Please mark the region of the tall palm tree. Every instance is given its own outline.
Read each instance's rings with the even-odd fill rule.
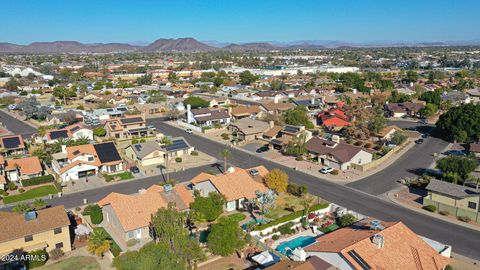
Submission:
[[[165,163],[165,167],[167,175],[167,183],[170,179],[169,174],[169,169],[170,157],[168,152],[165,147],[165,154],[164,157]],[[162,144],[164,144],[164,147],[172,144],[173,143],[168,137],[164,136],[161,141]]]
[[[301,202],[301,203],[304,208],[304,215],[305,221],[307,221],[309,210],[310,207],[313,202],[313,198],[307,195],[306,194]]]
[[[90,143],[90,142],[89,138],[85,136],[82,136],[76,140],[75,143],[77,145],[85,145]]]
[[[228,159],[231,155],[231,153],[229,149],[225,148],[221,151],[220,150],[220,155],[223,157],[224,161],[223,172],[226,173],[227,169],[227,157]]]

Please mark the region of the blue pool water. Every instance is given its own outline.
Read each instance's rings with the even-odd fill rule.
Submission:
[[[315,237],[309,236],[300,236],[289,241],[283,242],[278,245],[276,249],[278,251],[286,255],[296,248],[299,247],[304,247],[309,245],[315,242]]]

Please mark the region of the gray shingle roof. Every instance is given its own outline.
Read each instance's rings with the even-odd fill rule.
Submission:
[[[480,196],[480,191],[473,188],[468,187],[447,182],[435,179],[431,179],[429,183],[426,188],[426,189],[435,193],[439,193],[450,196],[456,198],[460,198],[475,197]]]

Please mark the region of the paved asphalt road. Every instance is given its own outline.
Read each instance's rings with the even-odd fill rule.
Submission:
[[[402,221],[417,233],[453,246],[453,251],[460,254],[476,259],[480,259],[480,232],[437,219],[426,215],[415,212],[380,198],[374,193],[387,191],[389,187],[374,189],[372,194],[346,186],[335,184],[269,161],[260,158],[253,153],[249,154],[232,148],[232,155],[228,161],[243,168],[262,164],[268,168],[280,168],[288,173],[291,181],[307,185],[310,192],[327,200],[369,216],[375,217],[387,221]],[[408,175],[410,169],[420,167],[414,162],[418,162],[417,157],[432,149],[440,149],[445,144],[434,138],[429,138],[420,148],[414,147],[406,153],[404,157],[382,171],[363,180],[366,185],[393,186],[398,179],[392,177]],[[153,124],[158,130],[172,136],[183,136],[200,151],[219,158],[219,153],[223,147],[222,143],[212,141],[193,134],[187,134],[182,130],[168,125],[159,120],[150,120],[148,124]],[[427,160],[422,162],[429,163],[433,160],[431,155]]]
[[[8,130],[17,135],[22,135],[23,138],[31,137],[31,135],[35,133],[36,129],[20,120],[13,117],[7,113],[3,111],[0,110],[0,121],[4,127],[6,127]]]
[[[476,259],[480,259],[480,232],[459,226],[412,211],[380,198],[373,194],[385,192],[389,187],[371,189],[372,194],[346,186],[338,185],[271,162],[258,157],[255,153],[249,154],[232,148],[232,156],[228,159],[232,164],[242,167],[249,167],[262,164],[268,168],[280,168],[288,173],[292,182],[307,185],[310,192],[337,204],[370,216],[387,221],[395,221],[399,220],[405,223],[417,233],[453,246],[454,252]],[[47,202],[52,205],[58,205],[63,204],[67,208],[83,205],[83,199],[87,198],[89,202],[95,202],[112,192],[128,194],[135,193],[138,189],[148,187],[153,184],[163,181],[162,176],[156,176],[133,181],[129,181],[82,192],[66,195],[60,198],[55,198]],[[380,186],[393,186],[398,179],[391,177],[396,175],[401,176],[409,174],[409,170],[418,167],[414,157],[443,145],[430,137],[420,148],[412,148],[403,158],[384,170],[363,180],[365,185]],[[169,126],[158,119],[147,121],[161,131],[170,136],[183,136],[200,151],[219,158],[219,151],[224,148],[222,143],[212,141],[193,134],[187,134],[183,130]],[[180,172],[171,174],[171,179],[176,179],[180,181],[187,181],[200,172],[215,169],[211,166],[204,166]],[[0,118],[4,118],[4,113],[0,112]]]

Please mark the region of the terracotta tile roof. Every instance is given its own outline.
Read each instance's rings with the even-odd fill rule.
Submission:
[[[20,158],[20,159],[7,160],[7,165],[5,169],[6,171],[10,171],[15,170],[17,165],[20,169],[20,173],[23,175],[28,175],[40,173],[43,171],[40,161],[37,156],[33,156],[33,157]]]
[[[26,221],[23,214],[0,211],[0,228],[2,228],[2,233],[0,233],[0,242],[3,242],[20,238],[28,235],[32,235],[43,232],[70,225],[70,222],[66,213],[63,205],[52,207],[37,211],[37,218],[34,220]]]
[[[71,160],[78,156],[86,154],[92,155],[96,157],[96,159],[98,159],[96,151],[93,144],[87,144],[86,145],[82,145],[76,146],[66,147],[67,154],[67,158],[70,160]]]
[[[351,255],[352,250],[373,269],[383,270],[392,269],[423,269],[442,270],[450,261],[450,259],[439,254],[422,239],[401,222],[388,222],[383,224],[386,229],[380,230],[371,230],[367,224],[363,223],[357,223],[350,227],[341,229],[323,236],[318,237],[315,243],[305,248],[306,252],[325,252],[340,253],[344,259],[348,261],[356,269],[363,269]],[[372,236],[377,235],[383,236],[384,240],[384,246],[380,248],[372,242]]]
[[[263,183],[256,181],[251,177],[248,171],[252,169],[247,169],[235,168],[235,171],[232,173],[213,175],[205,173],[201,173],[192,179],[191,181],[194,185],[206,181],[210,181],[220,193],[224,195],[227,201],[231,201],[236,200],[243,198],[247,198],[249,199],[256,198],[255,192],[259,190],[263,192],[267,191],[268,189]],[[255,167],[255,168],[265,174],[266,168],[259,168],[264,166]]]
[[[113,192],[98,202],[99,206],[111,205],[117,216],[125,232],[128,231],[148,226],[151,220],[151,215],[157,212],[158,209],[167,206],[169,202],[174,202],[179,210],[187,210],[191,202],[193,202],[193,197],[185,187],[184,185],[179,184],[174,187],[172,192],[168,194],[165,193],[163,187],[158,185],[153,185],[147,189],[144,193],[132,195],[121,194]]]

